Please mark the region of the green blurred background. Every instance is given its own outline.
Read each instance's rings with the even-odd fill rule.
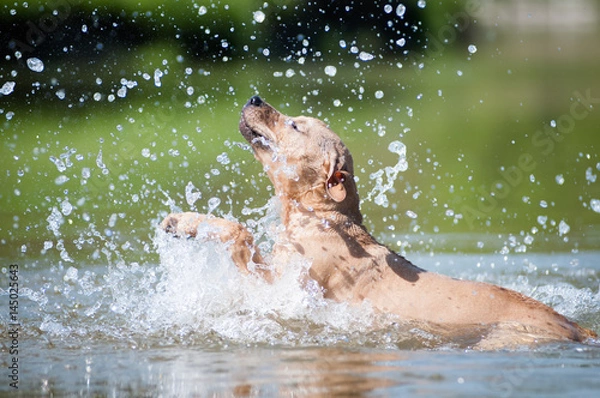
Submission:
[[[112,261],[158,261],[151,245],[156,223],[173,207],[234,216],[243,221],[259,218],[272,192],[267,179],[236,130],[241,106],[256,93],[285,113],[313,115],[327,121],[353,152],[367,228],[397,251],[510,252],[597,249],[600,241],[600,156],[600,58],[599,35],[600,1],[590,0],[340,2],[190,1],[57,1],[49,2],[0,2],[0,170],[0,256],[8,261],[51,261],[88,263]],[[392,180],[385,176],[400,160],[387,147],[396,140],[406,145],[408,169]],[[380,188],[393,181],[383,198]]]

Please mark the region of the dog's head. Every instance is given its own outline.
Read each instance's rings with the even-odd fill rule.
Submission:
[[[292,117],[283,114],[255,95],[243,108],[239,127],[241,133],[252,147],[256,158],[262,163],[278,195],[294,200],[307,209],[322,210],[334,210],[355,218],[360,223],[360,214],[358,210],[358,196],[353,174],[353,163],[350,153],[339,137],[320,120],[306,116]]]

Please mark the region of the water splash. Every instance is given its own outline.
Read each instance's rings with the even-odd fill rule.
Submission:
[[[217,197],[211,197],[208,201],[208,212],[209,214],[214,212],[220,205],[221,204],[221,200]]]
[[[389,207],[389,202],[386,193],[392,189],[399,173],[408,170],[408,163],[406,157],[406,146],[399,141],[392,141],[388,147],[389,151],[398,155],[398,162],[393,166],[388,166],[370,175],[371,180],[375,181],[375,187],[368,194],[366,200],[372,200],[377,204],[383,207]],[[384,182],[384,176],[386,181]]]
[[[189,206],[193,208],[195,204],[195,202],[201,198],[202,197],[202,193],[197,189],[191,181],[186,185],[185,190],[185,195],[186,201]]]
[[[255,276],[242,274],[234,265],[227,250],[228,245],[204,239],[210,231],[199,228],[198,239],[180,240],[158,230],[153,242],[160,257],[160,264],[141,265],[134,263],[95,268],[72,266],[67,268],[53,267],[50,272],[56,276],[43,278],[54,282],[36,290],[27,290],[26,295],[40,306],[40,330],[50,338],[64,338],[70,341],[88,339],[91,334],[99,339],[130,340],[134,345],[179,343],[200,344],[335,344],[348,341],[349,337],[367,339],[368,333],[393,325],[393,317],[375,314],[369,305],[353,306],[324,299],[320,287],[308,277],[309,261],[299,257],[292,259],[283,269],[281,276],[275,283],[269,284]],[[370,338],[387,342],[391,337],[384,333]],[[273,221],[270,215],[261,221],[269,224]]]

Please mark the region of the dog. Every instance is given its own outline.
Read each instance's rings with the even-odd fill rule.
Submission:
[[[257,160],[261,162],[281,203],[281,219],[285,228],[273,250],[273,266],[269,266],[253,242],[253,236],[240,223],[196,213],[176,213],[168,215],[161,224],[163,230],[179,237],[195,237],[200,224],[207,224],[211,232],[209,238],[225,242],[234,262],[243,272],[257,274],[270,283],[277,278],[277,270],[293,255],[301,255],[311,263],[308,275],[322,287],[325,298],[357,304],[367,300],[377,312],[395,314],[398,318],[430,332],[452,337],[472,335],[476,347],[493,349],[552,341],[571,341],[582,342],[598,336],[593,331],[585,329],[540,302],[514,291],[491,284],[457,279],[424,270],[375,240],[362,223],[358,193],[353,174],[353,159],[348,149],[337,135],[322,121],[306,116],[288,117],[255,95],[242,109],[239,127],[241,134],[249,143]]]

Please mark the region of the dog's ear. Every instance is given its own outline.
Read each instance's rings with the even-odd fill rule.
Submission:
[[[343,201],[346,197],[347,193],[345,183],[352,176],[347,171],[341,170],[334,170],[329,176],[326,182],[326,190],[329,196],[335,201],[339,203]]]
[[[352,168],[352,160],[349,154],[340,153],[340,152],[331,141],[324,151],[324,160],[323,167],[326,175],[325,188],[327,195],[333,200],[338,203],[344,201],[347,196],[347,191],[348,183],[351,182],[353,177],[351,172]]]

